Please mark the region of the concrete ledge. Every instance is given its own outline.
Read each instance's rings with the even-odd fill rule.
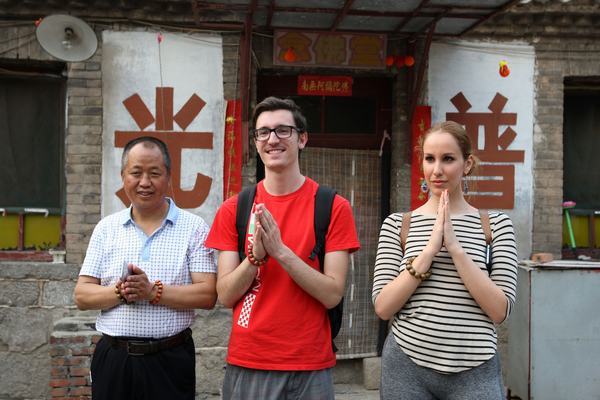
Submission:
[[[0,264],[0,278],[5,279],[38,279],[57,280],[77,280],[80,269],[80,265],[76,264],[50,263],[52,262],[29,262],[3,261]]]
[[[80,316],[76,316],[63,318],[55,322],[53,327],[54,329],[52,333],[53,336],[62,335],[70,336],[73,333],[80,334],[84,332],[93,332],[98,335],[101,335],[101,333],[96,331],[95,328],[96,316],[88,315],[82,315]]]

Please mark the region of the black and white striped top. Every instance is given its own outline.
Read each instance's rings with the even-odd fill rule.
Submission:
[[[422,282],[393,320],[392,331],[399,346],[415,363],[442,373],[456,373],[473,368],[492,358],[496,351],[497,338],[494,324],[478,305],[467,290],[458,274],[447,250],[443,247],[434,258],[431,266],[432,276]],[[375,267],[372,299],[374,303],[382,288],[400,274],[405,268],[405,259],[419,255],[428,242],[436,217],[429,215],[412,214],[410,229],[406,243],[406,257],[403,257],[400,241],[402,213],[395,213],[387,217],[381,228]],[[500,212],[490,212],[490,223],[492,234],[492,267],[491,280],[506,293],[508,301],[507,317],[515,302],[517,271],[517,253],[513,226],[509,216]],[[451,216],[455,233],[464,250],[486,274],[485,257],[486,242],[478,212]]]

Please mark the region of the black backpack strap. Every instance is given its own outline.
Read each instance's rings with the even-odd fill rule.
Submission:
[[[325,244],[325,240],[330,221],[333,203],[336,193],[336,191],[330,187],[319,185],[316,193],[314,215],[315,246],[309,257],[312,261],[318,256],[319,258],[321,272],[324,268]]]
[[[256,192],[256,184],[245,188],[238,194],[236,214],[236,227],[238,235],[238,251],[240,259],[240,263],[245,257],[245,244],[247,227]]]
[[[479,209],[480,218],[483,232],[484,232],[486,243],[486,248],[485,261],[487,270],[489,275],[491,275],[492,269],[492,257],[491,248],[492,236],[491,232],[489,214],[487,210],[483,209]]]
[[[318,256],[321,272],[324,272],[325,245],[325,241],[331,217],[331,213],[336,192],[333,188],[319,185],[316,193],[314,215],[315,246],[309,257],[312,261]],[[338,349],[333,340],[337,335],[341,329],[343,313],[343,297],[339,304],[328,310],[328,316],[330,323],[332,339],[332,347],[334,354]]]

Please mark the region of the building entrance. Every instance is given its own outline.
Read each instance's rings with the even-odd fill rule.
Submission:
[[[300,158],[301,172],[322,184],[333,187],[352,204],[362,250],[352,255],[347,281],[342,328],[336,340],[338,359],[376,356],[379,330],[379,320],[374,313],[371,301],[372,278],[379,231],[383,215],[387,215],[389,210],[389,167],[386,158],[388,152],[380,152],[384,131],[391,132],[391,104],[392,80],[385,78],[352,77],[352,96],[303,96],[298,94],[298,75],[268,75],[258,76],[257,102],[268,96],[274,96],[293,99],[303,110],[308,122],[308,144]],[[257,165],[257,178],[262,178],[264,167],[259,159]]]

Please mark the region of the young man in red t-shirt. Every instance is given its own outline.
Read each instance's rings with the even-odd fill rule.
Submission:
[[[256,106],[252,119],[254,140],[259,154],[265,166],[265,179],[258,183],[245,246],[247,257],[240,261],[236,223],[237,195],[229,199],[219,208],[205,245],[219,250],[217,291],[220,302],[233,310],[233,321],[227,359],[227,368],[223,386],[224,399],[333,399],[334,394],[331,370],[336,361],[332,346],[327,310],[338,304],[344,293],[350,253],[360,249],[350,203],[339,195],[335,195],[325,245],[325,263],[322,274],[318,259],[310,260],[309,256],[315,244],[313,217],[317,183],[301,174],[299,166],[299,153],[307,144],[306,119],[293,101],[269,97]]]

